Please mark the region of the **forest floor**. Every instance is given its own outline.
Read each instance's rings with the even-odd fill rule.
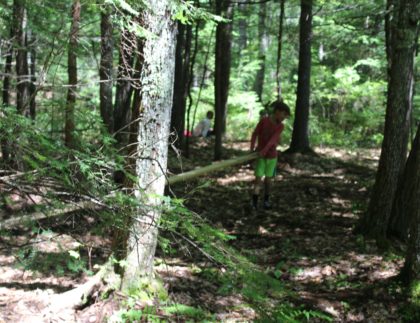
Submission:
[[[253,178],[252,165],[244,165],[218,172],[194,182],[174,185],[170,190],[179,198],[185,198],[187,207],[196,212],[223,231],[237,237],[229,243],[254,261],[263,270],[278,278],[294,295],[289,301],[295,305],[327,313],[337,322],[389,322],[410,321],[403,311],[407,304],[403,291],[395,279],[403,263],[401,252],[380,252],[373,242],[353,233],[354,226],[365,208],[369,197],[369,188],[373,182],[379,154],[378,150],[366,150],[355,152],[326,148],[316,150],[318,156],[295,155],[281,158],[281,167],[272,187],[272,210],[252,212],[250,208],[250,190]],[[88,280],[96,265],[104,263],[110,253],[109,236],[97,229],[97,222],[93,217],[81,214],[73,214],[60,219],[46,219],[30,230],[21,228],[0,236],[0,322],[80,322],[102,322],[109,313],[116,309],[116,301],[98,299],[95,304],[76,312],[46,313],[48,301],[53,296],[78,286]],[[198,310],[190,312],[189,320],[241,322],[255,320],[256,312],[240,294],[220,293],[218,284],[199,274],[202,258],[179,256],[170,257],[158,251],[156,269],[169,293],[169,303],[187,305]],[[169,169],[175,173],[211,163],[213,150],[209,142],[199,141],[192,145],[191,159],[179,159],[171,152]],[[246,153],[249,143],[232,143],[227,146],[225,158],[229,158]],[[163,320],[183,322],[185,317],[162,315]]]

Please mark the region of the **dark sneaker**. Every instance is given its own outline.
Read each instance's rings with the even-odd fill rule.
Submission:
[[[258,209],[258,205],[252,201],[251,204],[251,208],[253,211],[257,211]]]
[[[255,193],[252,197],[251,206],[253,211],[254,209],[254,211],[258,210],[258,195],[255,195]]]

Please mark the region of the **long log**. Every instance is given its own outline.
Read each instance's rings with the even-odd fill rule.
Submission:
[[[68,205],[63,208],[59,208],[43,212],[35,212],[25,215],[11,218],[0,222],[0,230],[8,230],[16,227],[19,225],[25,225],[29,223],[47,218],[60,216],[66,214],[77,211],[88,209],[93,209],[99,206],[90,201],[85,201],[72,205]]]
[[[167,181],[167,185],[171,185],[180,182],[182,182],[194,179],[200,176],[209,174],[209,173],[247,162],[256,159],[259,153],[255,152],[250,154],[232,159],[215,162],[213,164],[176,175],[170,176]]]
[[[24,225],[31,222],[49,218],[61,216],[72,212],[98,208],[98,205],[90,201],[85,201],[72,205],[68,205],[64,207],[43,212],[36,212],[29,214],[0,221],[0,230],[8,230],[16,227],[19,225]],[[233,166],[241,164],[256,159],[259,153],[255,152],[250,154],[243,156],[227,160],[216,162],[210,165],[172,176],[169,177],[167,181],[167,185],[172,185],[176,183],[192,180],[204,175]]]

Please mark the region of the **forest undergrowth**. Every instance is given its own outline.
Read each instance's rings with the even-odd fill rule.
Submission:
[[[177,184],[170,188],[170,194],[185,201],[187,208],[196,213],[230,237],[228,244],[250,260],[263,272],[283,286],[284,292],[280,299],[270,291],[259,302],[270,303],[280,311],[284,308],[291,321],[338,321],[353,322],[376,321],[407,321],[417,316],[416,308],[409,307],[403,289],[395,279],[403,263],[403,248],[396,243],[392,251],[379,251],[374,242],[352,233],[357,220],[365,210],[379,154],[378,150],[365,150],[354,152],[319,147],[317,156],[281,156],[280,168],[273,187],[272,210],[251,212],[249,192],[253,175],[250,164],[226,170],[187,184]],[[110,255],[110,232],[105,230],[98,219],[88,214],[78,212],[58,218],[41,220],[29,229],[17,228],[0,237],[0,322],[42,322],[49,299],[55,295],[71,289],[85,282]],[[101,322],[114,313],[114,320],[139,321],[208,321],[241,322],[262,319],[253,289],[248,290],[244,281],[240,294],[236,288],[237,282],[229,273],[230,268],[217,266],[192,243],[183,244],[182,238],[163,232],[162,241],[172,240],[170,251],[161,243],[155,262],[157,281],[144,286],[143,291],[130,298],[117,292],[107,298],[99,294],[93,295],[87,306],[76,311],[56,313],[49,318],[53,321]],[[208,164],[213,160],[211,143],[200,141],[193,144],[190,159],[179,159],[172,151],[168,167],[173,173]],[[231,143],[226,150],[226,159],[246,152],[249,143]],[[262,277],[255,277],[258,287],[266,292],[273,286]],[[290,308],[296,309],[294,318]]]

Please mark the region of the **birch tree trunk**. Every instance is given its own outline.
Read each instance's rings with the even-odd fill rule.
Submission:
[[[80,0],[74,0],[72,8],[72,21],[70,33],[69,37],[68,58],[68,72],[69,86],[67,94],[67,99],[65,113],[65,144],[69,147],[73,147],[75,143],[74,140],[74,135],[75,123],[74,116],[77,92],[77,85],[78,81],[77,70],[77,52],[79,28],[81,8]]]
[[[154,254],[157,242],[158,231],[157,227],[160,217],[162,202],[159,196],[163,196],[166,178],[165,176],[167,165],[168,139],[169,138],[173,90],[175,60],[176,24],[172,19],[172,5],[171,0],[150,0],[148,8],[141,13],[141,21],[144,28],[156,36],[146,38],[143,44],[143,64],[140,77],[141,100],[138,127],[136,172],[139,179],[136,190],[136,195],[143,205],[138,211],[132,222],[127,243],[127,266],[124,273],[122,285],[122,290],[127,290],[132,286],[136,286],[140,278],[152,274]]]

